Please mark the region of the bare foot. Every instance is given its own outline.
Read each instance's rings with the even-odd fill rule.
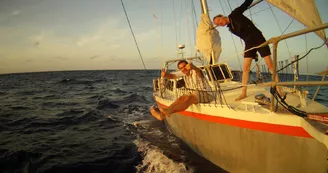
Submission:
[[[247,97],[247,95],[246,94],[241,94],[237,99],[236,97],[235,101],[238,101],[243,99]]]
[[[151,107],[149,110],[152,116],[161,121],[164,120],[165,116],[165,114],[164,116],[161,112],[157,111],[154,107]]]
[[[162,113],[167,117],[168,117],[172,114],[169,114],[167,108],[159,108],[160,112]]]

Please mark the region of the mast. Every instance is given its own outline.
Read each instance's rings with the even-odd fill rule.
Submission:
[[[201,7],[202,13],[207,14],[208,14],[208,8],[207,1],[205,0],[200,0],[201,4]]]

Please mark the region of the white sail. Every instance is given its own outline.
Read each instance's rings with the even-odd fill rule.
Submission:
[[[322,21],[319,15],[319,13],[316,7],[314,0],[267,0],[268,2],[277,7],[283,11],[303,24],[308,27],[311,27],[316,26],[322,24]],[[317,35],[325,41],[326,41],[326,37],[324,29],[316,32]]]
[[[213,29],[213,24],[211,20],[207,14],[202,13],[201,15],[201,19],[197,29],[196,38],[196,45],[198,49],[205,58],[210,62],[212,56],[213,54],[214,60],[213,64],[218,61],[221,51],[221,39],[218,31],[214,28]]]

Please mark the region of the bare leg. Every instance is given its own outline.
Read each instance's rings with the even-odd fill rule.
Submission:
[[[174,113],[186,110],[191,104],[197,104],[198,102],[197,98],[195,94],[191,94],[189,95],[184,95],[180,97],[173,103],[167,108],[159,108],[162,113],[166,115],[164,116],[169,116]]]
[[[164,116],[161,112],[155,110],[157,109],[154,108],[150,108],[150,112],[152,116],[161,121],[165,118],[165,114]]]
[[[236,97],[235,101],[238,101],[247,97],[247,86],[249,77],[249,73],[252,61],[253,58],[245,57],[244,60],[243,70],[242,79],[242,84],[243,86],[241,95],[237,98]]]
[[[272,56],[267,56],[265,57],[264,58],[264,59],[271,73],[272,75],[273,73],[273,63],[271,57]],[[283,94],[280,89],[280,87],[277,87],[277,90],[280,96],[283,96]],[[276,74],[275,79],[276,82],[279,82],[279,79],[278,74]]]

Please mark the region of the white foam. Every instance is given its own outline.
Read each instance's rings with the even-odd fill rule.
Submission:
[[[137,110],[132,110],[129,114],[129,108],[125,108],[122,113],[123,113],[124,118],[124,122],[127,123],[132,124],[137,121],[139,121],[143,119],[147,116],[147,109],[145,109],[141,107]]]
[[[139,138],[133,142],[138,146],[138,151],[142,153],[143,157],[142,163],[136,166],[137,170],[137,172],[154,173],[152,172],[161,173],[192,173],[193,171],[194,170],[187,169],[185,164],[183,163],[175,162],[171,159],[164,155],[162,151],[157,147],[152,145],[148,142],[140,140]]]
[[[150,123],[152,121],[150,120],[139,120],[141,121],[136,121],[131,124],[135,126],[135,127],[139,125],[146,125]]]

